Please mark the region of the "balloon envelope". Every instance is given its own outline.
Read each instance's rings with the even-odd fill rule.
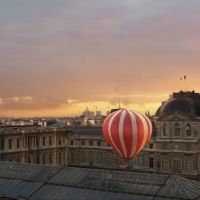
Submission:
[[[121,109],[108,115],[104,121],[103,126],[103,133],[105,138],[107,142],[112,148],[118,152],[118,153],[123,159],[126,162],[130,159],[137,155],[142,149],[145,145],[150,139],[152,134],[152,124],[150,120],[144,115],[138,112],[126,109]]]

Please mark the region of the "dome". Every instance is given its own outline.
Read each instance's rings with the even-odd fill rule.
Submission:
[[[186,92],[180,91],[182,92],[174,93],[172,94],[169,100],[166,101],[162,103],[161,107],[157,110],[156,115],[158,117],[166,116],[175,112],[177,112],[190,116],[196,117],[200,117],[200,94],[193,91],[191,92]]]

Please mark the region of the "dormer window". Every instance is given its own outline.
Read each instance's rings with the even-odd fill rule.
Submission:
[[[180,136],[180,124],[178,123],[176,123],[174,128],[175,132],[175,136]]]
[[[165,123],[163,126],[163,136],[167,136],[167,125]]]
[[[191,125],[189,124],[187,124],[186,129],[186,134],[187,136],[191,136],[192,134]]]

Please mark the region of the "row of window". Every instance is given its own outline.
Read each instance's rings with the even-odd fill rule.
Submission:
[[[133,167],[134,168],[143,168],[147,167],[151,169],[157,168],[161,168],[165,170],[172,170],[176,173],[181,173],[182,170],[188,171],[192,171],[194,168],[193,164],[193,160],[192,158],[188,159],[180,160],[182,159],[174,159],[171,161],[167,159],[162,160],[162,163],[158,162],[159,161],[155,162],[154,157],[150,157],[149,156],[148,161],[146,157],[140,156],[130,160],[129,165]],[[114,165],[118,165],[122,164],[123,166],[123,162],[122,159],[118,156],[117,158],[113,153],[95,152],[92,151],[88,152],[84,152],[84,151],[77,153],[73,151],[70,154],[70,162],[74,162],[76,163],[79,159],[79,154],[80,156],[80,161],[82,164],[90,162],[88,163],[91,165],[96,164],[107,165],[109,164]],[[184,163],[184,165],[181,164]],[[162,164],[161,166],[159,165]]]
[[[31,138],[27,138],[27,147],[30,148],[37,148],[41,146],[43,147],[52,146],[53,144],[53,137],[51,136],[49,137],[44,137],[40,138],[40,137]],[[5,144],[7,141],[8,147],[8,149],[11,150],[16,148],[17,149],[24,148],[25,144],[24,145],[25,141],[23,140],[18,139],[20,138],[14,139],[11,138],[6,141],[2,138],[1,141],[1,149],[2,151],[5,150]],[[101,146],[102,144],[102,142],[101,141],[85,140],[75,141],[76,140],[71,140],[69,141],[70,145],[77,145],[77,141],[79,145],[86,146]],[[63,143],[64,143],[63,138],[59,137],[58,139],[58,143],[60,147]]]
[[[101,146],[102,144],[102,142],[101,141],[97,141],[89,140],[90,141],[86,140],[88,141],[83,140],[77,141],[72,140],[68,143],[71,143],[69,144],[73,146],[74,145],[78,145],[76,144],[83,146]]]
[[[181,127],[179,123],[175,123],[174,128],[174,135],[178,137],[181,135]],[[186,126],[186,136],[190,137],[192,134],[192,128],[190,124],[188,123]],[[168,128],[169,128],[167,124],[164,124],[163,127],[163,136],[168,136]]]
[[[174,172],[180,173],[182,169],[181,164],[181,160],[176,159],[172,161],[172,167]],[[193,161],[191,160],[186,160],[185,163],[184,169],[188,171],[192,171],[193,169]],[[165,170],[169,170],[170,168],[170,164],[168,159],[164,159],[163,162],[163,169]]]
[[[27,140],[27,144],[28,148],[32,148],[39,147],[42,145],[40,145],[40,141],[42,142],[43,147],[48,146],[52,146],[53,144],[53,137],[51,136],[49,137],[43,137],[42,136],[42,141],[41,140],[41,138],[38,137],[34,138],[28,137]],[[21,140],[20,138],[15,139],[11,138],[6,141],[5,139],[1,138],[1,149],[2,151],[5,150],[5,145],[7,141],[8,149],[10,150],[14,149],[16,146],[16,149],[20,149],[22,146],[23,148],[27,145],[25,145],[25,140]]]
[[[56,154],[52,152],[52,153],[39,154],[27,155],[26,157],[18,155],[12,156],[14,155],[10,156],[2,155],[1,158],[1,160],[6,161],[6,160],[11,161],[22,162],[36,164],[64,164],[66,161],[66,152],[63,152],[61,151]]]

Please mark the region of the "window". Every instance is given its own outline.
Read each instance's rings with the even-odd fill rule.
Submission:
[[[31,163],[31,156],[28,156],[27,161],[29,163]]]
[[[19,162],[20,162],[20,158],[21,157],[17,156],[16,161]]]
[[[70,140],[70,144],[73,145],[73,139],[71,142]]]
[[[45,164],[45,155],[43,155],[43,164]]]
[[[1,150],[3,151],[5,147],[5,142],[4,138],[1,138]]]
[[[32,146],[32,137],[28,137],[28,148],[31,148]]]
[[[180,124],[176,123],[175,126],[175,136],[180,136]]]
[[[43,146],[47,145],[46,144],[46,141],[44,136],[43,138]]]
[[[85,162],[85,152],[81,152],[81,162]]]
[[[89,145],[92,146],[93,145],[93,141],[89,141]]]
[[[154,160],[155,159],[151,158],[149,160],[149,166],[150,168],[154,168]]]
[[[59,137],[59,145],[62,145],[62,139],[63,138]]]
[[[101,146],[101,141],[97,141],[97,146]]]
[[[102,163],[104,159],[103,158],[103,153],[101,152],[100,151],[99,158],[100,163]]]
[[[141,167],[143,166],[143,160],[140,156],[138,159],[138,166]]]
[[[173,160],[173,172],[178,173],[182,172],[181,171],[181,160],[180,160],[176,159],[178,160]]]
[[[9,139],[9,149],[12,149],[12,139]]]
[[[52,146],[52,137],[50,135],[49,140],[49,146]]]
[[[193,169],[193,164],[192,160],[187,160],[186,163],[186,168],[188,171],[192,171]]]
[[[74,163],[75,159],[75,157],[74,152],[71,152],[70,157],[71,163]],[[60,155],[60,154],[59,153],[59,155]],[[59,158],[60,158],[60,157],[59,156]]]
[[[61,164],[62,160],[62,154],[63,153],[59,152],[59,164]]]
[[[163,126],[163,136],[167,136],[167,125],[165,123]]]
[[[186,134],[187,136],[191,136],[192,135],[191,126],[190,124],[187,124],[186,129]]]
[[[152,149],[154,148],[154,146],[151,142],[149,147],[151,148],[149,149]]]
[[[50,152],[49,157],[49,162],[51,165],[52,161],[52,154]]]
[[[39,139],[40,138],[36,137],[36,147],[39,147]],[[39,164],[39,163],[38,162],[38,164]]]
[[[100,152],[97,152],[95,157],[95,161],[98,163],[100,163]]]
[[[17,149],[21,148],[20,147],[20,139],[18,137],[17,142]]]
[[[80,143],[84,146],[85,145],[85,141],[84,140]]]
[[[164,159],[163,162],[163,169],[167,170],[169,167],[169,163],[168,159]]]
[[[190,144],[186,143],[185,146],[185,150],[187,151],[191,151],[192,147],[192,144]]]
[[[38,155],[40,154],[36,155],[36,164],[40,164],[40,155]]]

